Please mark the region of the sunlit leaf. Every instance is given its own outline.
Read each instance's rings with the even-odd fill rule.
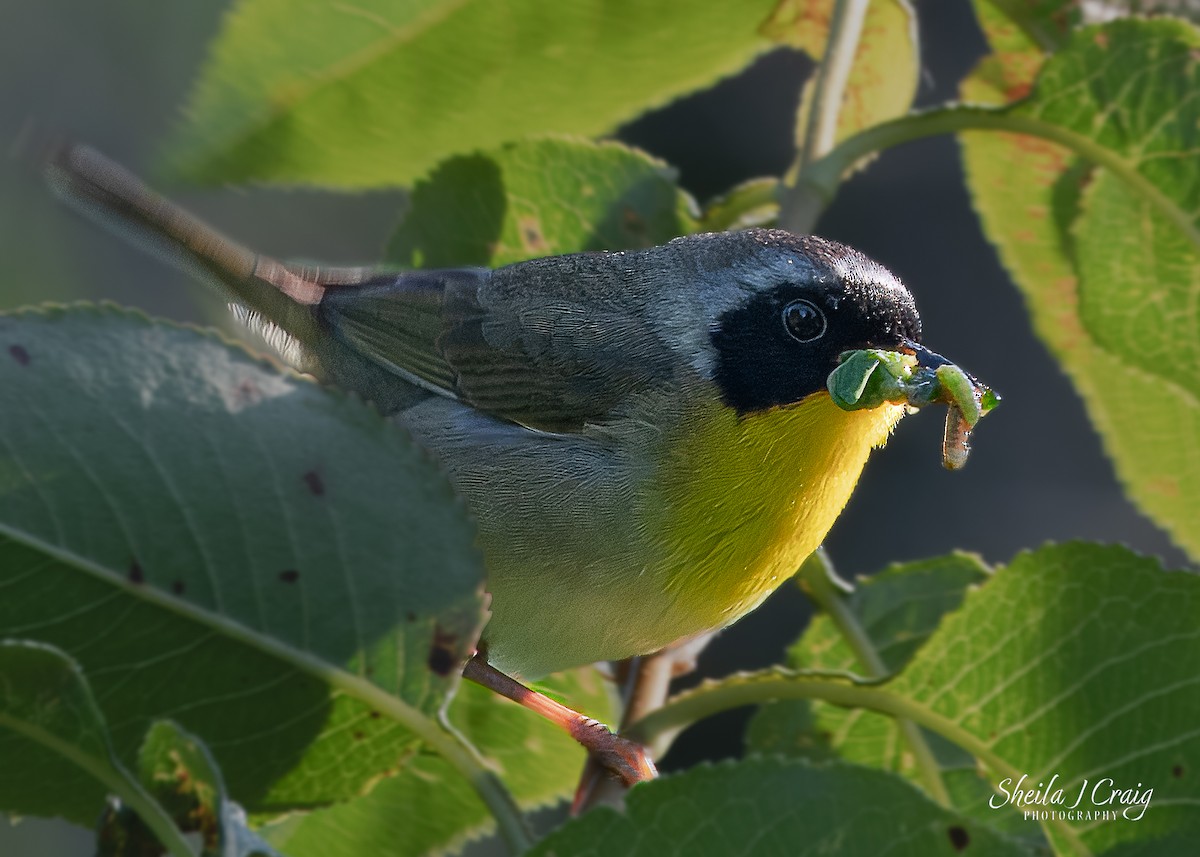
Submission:
[[[904,114],[909,110],[917,91],[920,69],[920,54],[915,12],[906,0],[872,0],[868,6],[853,63],[838,113],[834,143],[870,126]],[[804,50],[815,59],[821,59],[825,51],[834,4],[831,0],[782,0],[764,27],[764,32],[776,39]],[[815,78],[810,78],[804,88],[797,118],[797,145],[803,148],[815,91]]]
[[[1044,65],[1031,98],[1014,108],[1011,115],[1069,132],[1095,149],[1068,148],[1039,136],[974,132],[961,134],[968,180],[976,209],[1004,264],[1028,298],[1036,330],[1053,349],[1079,389],[1132,498],[1194,556],[1200,557],[1200,310],[1200,173],[1194,153],[1199,142],[1200,31],[1178,20],[1122,21],[1078,32],[1063,51]],[[1027,93],[1041,58],[1036,45],[1008,33],[1010,50],[986,62],[964,85],[964,96],[973,101],[996,103]],[[1111,159],[1112,167],[1097,166],[1099,156]]]
[[[857,582],[845,604],[889,675],[901,671],[947,615],[959,607],[968,590],[985,582],[989,572],[976,556],[953,554],[944,557],[897,565]],[[796,700],[763,705],[756,714],[747,732],[748,751],[820,760],[835,755],[849,761],[899,773],[921,789],[928,789],[927,773],[919,765],[916,748],[894,718],[865,709],[847,709],[818,701]],[[979,776],[973,756],[935,733],[921,729],[917,738],[927,746],[944,786],[958,811],[971,813],[980,821],[1035,842],[1043,841],[1038,826],[1022,822],[1018,813],[994,811],[984,805],[994,788]],[[787,665],[795,669],[849,673],[865,677],[873,674],[870,665],[861,661],[829,615],[820,614],[788,652]]]
[[[382,780],[367,796],[284,821],[262,832],[291,857],[324,857],[335,854],[366,854],[395,857],[456,851],[465,841],[481,836],[495,827],[489,813],[471,787],[435,753],[421,752],[396,776]],[[582,748],[559,727],[479,686],[464,682],[450,705],[449,718],[497,767],[498,772],[522,808],[535,808],[570,797],[577,785],[585,757]],[[614,723],[610,694],[603,679],[593,668],[585,668],[544,680],[538,688],[551,691],[568,705]]]
[[[1187,571],[1165,572],[1157,562],[1117,547],[1073,543],[1022,554],[966,596],[891,680],[865,682],[839,675],[769,671],[732,677],[686,692],[632,728],[641,739],[729,706],[780,699],[824,699],[855,709],[865,707],[913,722],[972,754],[988,790],[956,792],[955,799],[965,816],[982,820],[1012,808],[1003,795],[1053,782],[1063,795],[1038,806],[1048,817],[1021,817],[1021,824],[1041,824],[1053,844],[1064,853],[1099,853],[1125,843],[1149,842],[1186,831],[1200,834],[1200,819],[1192,809],[1200,798],[1200,779],[1193,774],[1200,754],[1200,735],[1191,712],[1200,710],[1200,682],[1193,665],[1200,660],[1200,577]],[[872,763],[894,765],[894,756],[872,737],[861,758]]]
[[[231,11],[193,95],[184,124],[171,148],[171,164],[178,173],[202,182],[257,180],[353,187],[409,183],[448,155],[471,152],[539,133],[601,134],[647,109],[739,69],[769,44],[756,31],[775,1],[679,3],[672,0],[616,4],[602,0],[548,3],[531,0],[383,0],[363,6],[307,0],[241,0]]]

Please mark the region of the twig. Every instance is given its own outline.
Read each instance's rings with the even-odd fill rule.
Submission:
[[[824,53],[815,73],[813,97],[803,138],[796,160],[785,179],[780,200],[781,207],[779,222],[782,227],[798,233],[811,233],[825,202],[798,179],[808,165],[823,156],[834,147],[839,116],[870,0],[836,0],[831,18],[829,35]]]
[[[623,710],[619,733],[663,706],[668,698],[671,680],[694,670],[698,655],[715,636],[715,632],[710,632],[651,655],[627,660],[627,673],[622,694]],[[591,807],[602,805],[619,805],[627,788],[619,781],[607,775],[590,756],[581,775],[572,810],[573,814],[581,814]],[[678,731],[660,733],[648,746],[651,758],[656,759],[665,753]]]

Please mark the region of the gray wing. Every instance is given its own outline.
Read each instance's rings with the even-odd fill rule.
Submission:
[[[588,253],[588,257],[555,257],[498,270],[464,269],[393,274],[361,285],[328,289],[318,311],[335,336],[370,359],[410,381],[504,419],[546,431],[572,431],[590,422],[603,422],[629,394],[670,384],[674,375],[670,352],[645,321],[637,277],[624,278],[621,258]]]

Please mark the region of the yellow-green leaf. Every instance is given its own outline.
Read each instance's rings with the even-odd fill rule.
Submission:
[[[917,92],[920,68],[919,47],[915,13],[907,0],[872,0],[868,7],[853,64],[840,107],[834,143],[875,124],[904,114],[908,111]],[[804,0],[783,0],[764,27],[764,32],[781,42],[800,48],[819,60],[824,53],[833,3]],[[814,80],[810,79],[804,87],[797,119],[797,145],[803,147],[814,90]]]
[[[1041,68],[1033,94],[1008,112],[1017,120],[1037,126],[1040,135],[968,132],[961,135],[967,176],[976,209],[1004,264],[1028,299],[1036,330],[1055,352],[1079,390],[1131,497],[1195,557],[1200,557],[1200,291],[1200,175],[1195,154],[1200,143],[1200,30],[1177,20],[1129,20],[1083,30]],[[967,99],[997,103],[1026,91],[1030,73],[1041,62],[1037,47],[1028,41],[984,63],[963,87]]]
[[[495,826],[490,814],[468,784],[438,755],[424,751],[412,759],[398,775],[381,780],[368,795],[283,821],[262,831],[268,839],[292,857],[325,857],[336,854],[370,854],[379,857],[410,857],[432,853],[453,853],[467,841],[483,835]],[[576,785],[586,756],[580,745],[558,726],[480,686],[464,683],[449,706],[449,720],[489,759],[521,807],[531,809],[570,797]],[[607,722],[615,722],[609,686],[596,670],[590,667],[548,678],[538,688],[552,692],[570,706]]]
[[[660,161],[616,142],[597,143],[578,139],[549,138],[506,145],[494,151],[450,158],[414,187],[409,211],[388,244],[387,260],[406,267],[499,266],[531,258],[590,250],[633,249],[658,245],[695,229],[695,202],[677,186],[675,172]]]
[[[408,184],[448,155],[490,148],[532,134],[555,132],[597,135],[644,110],[738,70],[769,44],[756,32],[773,1],[713,2],[576,0],[552,3],[535,0],[371,0],[354,4],[307,0],[240,0],[230,13],[190,101],[185,122],[170,147],[169,165],[183,177],[202,182],[253,180],[352,187]]]

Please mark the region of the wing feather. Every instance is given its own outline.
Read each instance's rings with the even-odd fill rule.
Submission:
[[[547,277],[544,267],[528,280],[533,289],[512,288],[521,273],[511,266],[499,284],[487,269],[463,269],[393,274],[362,285],[328,289],[319,309],[322,317],[336,336],[377,363],[422,386],[502,418],[546,431],[572,431],[587,423],[605,421],[630,393],[670,382],[673,367],[666,347],[639,316],[637,300],[621,300],[619,281],[615,300],[594,301],[572,294],[570,278]],[[587,284],[595,291],[595,277]]]

